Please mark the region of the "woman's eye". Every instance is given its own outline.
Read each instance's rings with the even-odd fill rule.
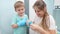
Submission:
[[[37,12],[39,12],[38,10]]]
[[[35,11],[36,13],[36,10]]]
[[[41,11],[36,11],[39,12]]]

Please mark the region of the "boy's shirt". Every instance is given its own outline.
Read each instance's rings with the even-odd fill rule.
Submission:
[[[19,26],[25,26],[26,24],[27,19],[28,21],[28,16],[26,14],[21,17],[17,15],[14,16],[12,20],[12,24],[17,24]]]
[[[12,22],[12,26],[13,24],[17,24],[19,26],[16,28],[14,28],[14,34],[27,34],[27,30],[26,21],[28,20],[28,16],[26,15],[25,15],[22,17],[21,17],[16,14],[13,18]]]

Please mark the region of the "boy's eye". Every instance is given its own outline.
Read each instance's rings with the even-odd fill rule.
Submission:
[[[35,12],[39,12],[41,11],[36,11],[35,9]]]
[[[21,10],[23,10],[22,8]]]
[[[18,11],[20,11],[19,9]]]

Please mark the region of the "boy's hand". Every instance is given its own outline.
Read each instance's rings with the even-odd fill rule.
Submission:
[[[13,24],[12,27],[13,28],[17,28],[19,26],[17,24]]]
[[[30,25],[34,23],[30,20],[27,20],[26,23],[28,25]]]

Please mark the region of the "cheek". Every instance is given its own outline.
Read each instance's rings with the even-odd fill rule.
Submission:
[[[37,16],[40,16],[40,13],[36,13]]]
[[[23,13],[26,11],[22,10],[19,12]]]
[[[23,10],[23,14],[25,11],[26,10]]]
[[[38,13],[41,15],[44,15],[44,12],[43,11]]]
[[[20,12],[16,12],[19,14],[20,14]]]
[[[24,13],[24,11],[21,12]]]

